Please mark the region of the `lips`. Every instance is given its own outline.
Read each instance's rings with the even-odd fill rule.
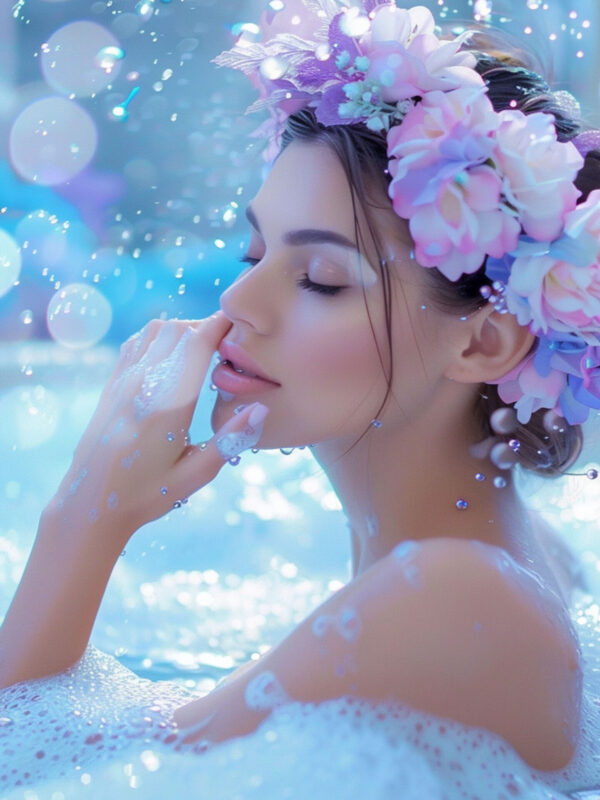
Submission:
[[[269,382],[277,384],[278,383],[265,374],[260,368],[246,353],[240,346],[234,343],[223,340],[219,346],[218,351],[222,358],[230,362],[233,368],[237,371],[241,370],[249,377],[257,377]]]

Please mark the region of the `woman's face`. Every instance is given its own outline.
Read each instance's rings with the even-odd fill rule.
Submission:
[[[238,404],[261,401],[270,408],[259,447],[264,448],[299,446],[345,436],[353,441],[365,431],[381,405],[387,386],[385,374],[389,363],[382,280],[373,241],[367,239],[358,250],[351,192],[342,167],[334,154],[323,145],[294,142],[281,154],[248,210],[253,232],[246,253],[254,261],[221,296],[221,308],[233,325],[223,339],[241,346],[263,372],[281,385],[226,400],[219,394],[211,419],[215,430],[223,424]],[[440,370],[440,332],[429,330],[421,306],[426,303],[421,270],[410,258],[410,238],[389,205],[388,210],[376,210],[378,227],[383,235],[391,278],[392,310],[392,336],[394,355],[393,396],[378,418],[405,425],[430,391]],[[357,203],[358,222],[364,238],[368,230],[362,211]],[[303,284],[306,280],[329,288],[329,292]],[[425,374],[419,348],[430,376]]]

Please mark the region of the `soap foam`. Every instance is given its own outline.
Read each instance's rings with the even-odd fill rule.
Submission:
[[[575,756],[566,769],[544,773],[530,768],[504,739],[492,733],[416,711],[399,703],[378,703],[347,697],[316,705],[290,702],[277,708],[251,735],[214,745],[203,743],[182,744],[186,734],[171,719],[174,709],[200,696],[170,681],[150,681],[138,677],[112,657],[89,645],[80,662],[62,674],[11,686],[0,692],[0,795],[8,800],[64,800],[77,797],[96,798],[135,796],[150,800],[167,796],[219,800],[254,798],[364,798],[379,800],[402,796],[403,800],[469,800],[562,799],[569,792],[600,786],[600,630],[597,605],[576,606],[572,615],[581,637],[584,683],[582,731]]]

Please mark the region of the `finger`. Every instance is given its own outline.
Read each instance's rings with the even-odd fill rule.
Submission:
[[[144,370],[142,386],[140,390],[144,405],[148,401],[153,410],[172,410],[175,415],[171,425],[178,429],[187,429],[189,425],[214,352],[231,323],[223,316],[197,320],[194,326],[188,325],[170,353],[166,353],[167,347],[162,347],[158,338],[148,351],[147,355],[148,367]],[[156,354],[167,357],[154,364]]]
[[[257,446],[263,431],[264,421],[269,411],[268,407],[260,403],[255,403],[245,408],[231,418],[206,442],[199,445],[191,445],[186,448],[173,468],[171,473],[169,493],[185,499],[214,479],[224,464],[245,450]]]

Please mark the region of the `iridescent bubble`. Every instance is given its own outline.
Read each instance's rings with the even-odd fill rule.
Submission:
[[[16,226],[15,237],[21,246],[23,263],[38,268],[51,267],[59,263],[65,254],[67,247],[67,238],[64,230],[56,216],[44,209],[37,209],[27,214]]]
[[[12,237],[7,233],[0,229],[0,297],[7,293],[18,279],[20,273],[22,261],[20,249]]]
[[[37,101],[25,108],[14,122],[10,133],[9,150],[13,167],[26,180],[43,185],[57,185],[65,182],[82,170],[91,160],[96,150],[97,134],[95,125],[88,113],[72,101],[59,97],[49,97]]]
[[[98,289],[83,283],[73,283],[59,289],[51,299],[47,309],[47,323],[50,334],[58,343],[73,349],[85,348],[96,344],[109,330],[112,320],[112,311],[110,303]]]
[[[98,66],[108,74],[112,75],[115,65],[124,58],[125,54],[124,49],[112,45],[104,47],[96,54],[95,61]]]
[[[269,56],[262,61],[260,67],[260,71],[263,76],[264,77],[270,80],[276,80],[282,77],[287,70],[287,64],[281,59],[274,56]]]
[[[370,28],[370,21],[368,17],[360,14],[360,9],[356,7],[351,7],[343,15],[340,21],[340,28],[342,32],[351,37],[358,37],[368,32]]]
[[[113,66],[108,72],[98,59],[99,54],[104,51],[123,53],[119,42],[112,33],[97,23],[86,21],[77,21],[66,25],[59,29],[48,39],[47,48],[41,50],[41,67],[46,82],[54,89],[65,94],[83,97],[92,95],[103,89],[119,74],[120,68],[119,58],[113,60]]]

